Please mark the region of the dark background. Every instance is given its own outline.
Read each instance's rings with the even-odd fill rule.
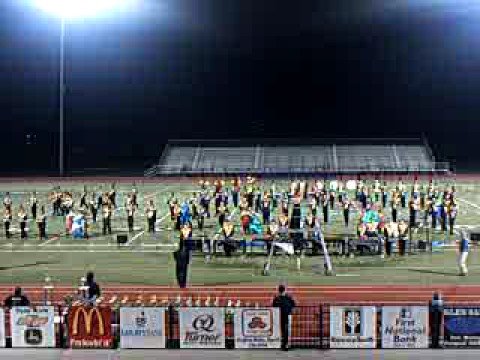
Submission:
[[[397,137],[426,135],[437,154],[456,163],[459,169],[475,169],[480,163],[477,153],[480,101],[480,2],[471,0],[383,0],[284,1],[278,0],[138,0],[140,5],[130,11],[69,24],[67,28],[67,165],[69,169],[102,168],[142,169],[157,159],[166,140],[170,138],[313,137]],[[29,0],[2,0],[0,4],[0,64],[1,174],[11,174],[21,171],[45,173],[57,169],[59,21],[27,5]]]

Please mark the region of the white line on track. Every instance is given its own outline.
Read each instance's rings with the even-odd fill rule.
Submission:
[[[130,250],[132,249],[126,250],[95,250],[68,250],[58,249],[52,250],[46,249],[41,249],[23,250],[13,249],[11,250],[0,250],[0,253],[50,253],[53,251],[56,253],[89,253],[93,252],[98,253],[114,253],[112,252],[121,253],[171,253],[171,251],[163,250]]]
[[[466,204],[478,210],[480,210],[480,206],[476,204],[466,200],[462,198],[458,198],[457,196],[457,200]]]

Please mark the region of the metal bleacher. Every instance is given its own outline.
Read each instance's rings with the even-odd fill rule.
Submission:
[[[296,173],[300,174],[333,173],[374,173],[381,172],[385,173],[418,172],[427,172],[446,173],[450,171],[449,163],[437,163],[427,143],[419,139],[381,140],[358,139],[354,141],[344,139],[340,141],[328,140],[318,140],[307,145],[304,141],[297,141],[271,140],[246,142],[240,141],[171,141],[166,147],[158,164],[147,171],[145,176],[170,175],[235,174],[240,173],[273,174],[289,174]]]

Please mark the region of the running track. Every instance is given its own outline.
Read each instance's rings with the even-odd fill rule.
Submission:
[[[339,303],[358,302],[387,304],[392,303],[426,303],[431,299],[434,292],[440,292],[446,302],[480,303],[480,285],[444,286],[379,285],[339,286],[332,285],[330,286],[288,286],[288,292],[292,294],[299,305],[307,306],[323,303]],[[230,300],[234,306],[239,300],[242,305],[250,304],[269,305],[276,292],[276,285],[245,285],[235,286],[195,286],[182,290],[176,287],[162,286],[103,285],[102,294],[104,305],[114,302],[152,304],[158,304],[179,299],[183,302],[190,300],[194,303],[199,300],[203,307],[209,297],[211,305],[217,299],[219,306],[226,306]],[[65,296],[75,294],[78,290],[72,286],[58,285],[53,290],[51,299],[56,304],[61,305]],[[43,299],[44,291],[41,284],[22,286],[26,295],[35,303],[40,303]],[[15,286],[10,285],[0,285],[0,299],[4,299],[13,292]]]

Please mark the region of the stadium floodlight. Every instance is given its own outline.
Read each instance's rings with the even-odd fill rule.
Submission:
[[[61,26],[60,35],[60,57],[59,80],[59,175],[64,177],[65,169],[64,153],[65,135],[64,120],[65,108],[64,110],[66,88],[65,77],[65,33],[66,23],[72,21],[86,19],[108,14],[119,11],[127,11],[132,8],[138,0],[31,0],[33,5],[40,10],[56,17],[60,19]]]
[[[33,4],[39,9],[57,17],[63,20],[70,20],[90,18],[120,10],[125,10],[131,7],[136,0],[33,0]]]

